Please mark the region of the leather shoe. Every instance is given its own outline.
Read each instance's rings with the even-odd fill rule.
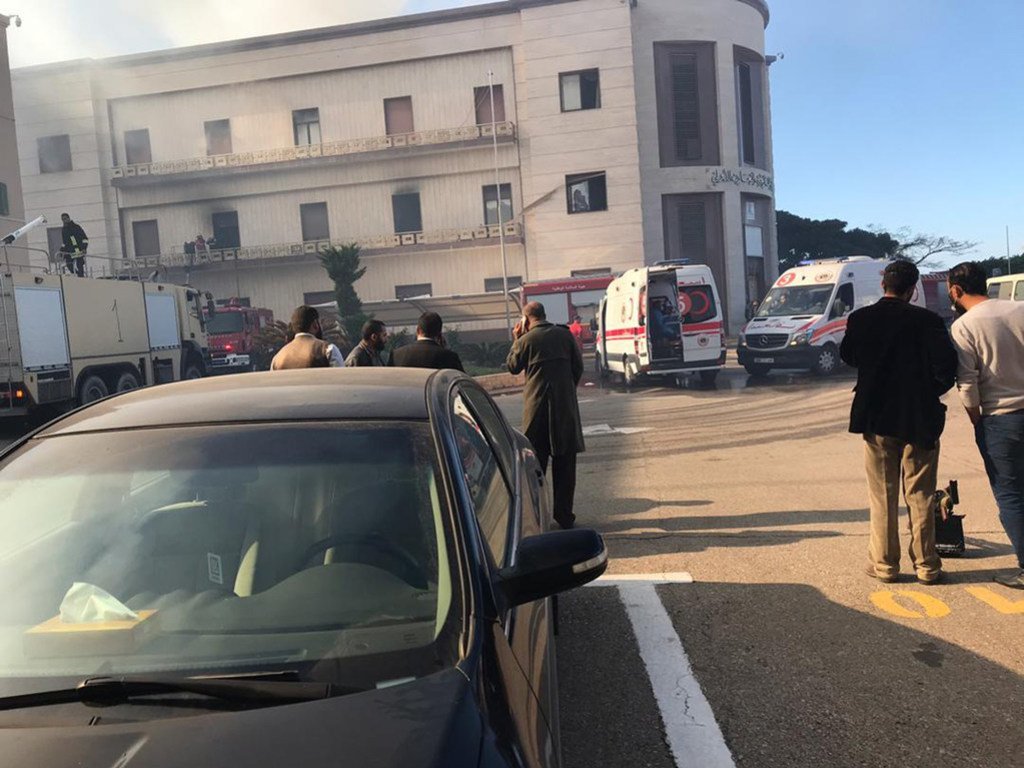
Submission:
[[[1007,587],[1017,589],[1024,589],[1024,568],[1014,573],[1004,574],[1000,574],[993,577],[995,582]]]
[[[878,574],[873,565],[868,565],[865,572],[869,576],[883,583],[890,584],[897,582],[897,575],[885,576]]]
[[[945,583],[947,575],[945,571],[940,570],[931,578],[925,579],[918,576],[918,584],[925,586],[932,586]]]

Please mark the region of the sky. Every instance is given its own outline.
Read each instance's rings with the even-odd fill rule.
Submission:
[[[1024,69],[1018,62],[1019,34],[1024,28],[1024,2],[1012,0],[769,0],[773,19],[767,31],[766,52],[786,55],[770,69],[777,206],[811,218],[840,218],[856,226],[936,234],[978,242],[978,257],[1005,255],[1005,226],[1009,225],[1013,252],[1024,252],[1024,155],[1021,132],[1024,121]],[[0,0],[0,12],[21,14],[24,26],[9,30],[11,63],[14,67],[72,58],[99,57],[329,25],[470,4],[471,0],[183,0]]]

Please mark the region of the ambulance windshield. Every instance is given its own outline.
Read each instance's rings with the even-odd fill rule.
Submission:
[[[830,283],[810,286],[798,286],[776,287],[771,289],[758,309],[756,317],[775,317],[801,315],[821,315],[825,313],[835,285]]]

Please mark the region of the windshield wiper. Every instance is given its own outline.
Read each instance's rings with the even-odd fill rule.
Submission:
[[[186,677],[181,678],[137,676],[87,678],[74,687],[5,697],[0,697],[0,711],[79,702],[91,706],[112,706],[126,703],[135,698],[183,693],[236,702],[281,704],[318,700],[365,690],[327,683],[296,681],[294,672],[277,673],[249,673],[237,675]]]

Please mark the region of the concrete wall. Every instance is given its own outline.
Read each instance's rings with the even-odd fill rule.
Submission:
[[[746,290],[741,194],[748,193],[764,195],[771,199],[771,221],[774,226],[774,191],[749,180],[772,176],[770,116],[766,115],[766,170],[743,166],[740,152],[734,58],[734,45],[764,55],[765,18],[753,4],[731,0],[642,0],[633,11],[633,47],[638,123],[640,167],[643,207],[644,252],[648,264],[665,258],[662,195],[708,192],[721,193],[726,265],[724,284],[718,285],[726,300],[730,330],[736,331],[744,321]],[[709,41],[715,44],[720,166],[660,167],[654,56],[654,42]],[[777,268],[777,250],[773,234],[766,265],[770,277]]]
[[[0,212],[0,238],[25,222],[24,213],[21,176],[18,154],[13,101],[9,65],[7,39],[9,18],[0,14],[0,182],[6,186],[9,208],[7,216]],[[23,262],[27,260],[27,253],[21,249],[10,248],[9,253],[12,262]]]

